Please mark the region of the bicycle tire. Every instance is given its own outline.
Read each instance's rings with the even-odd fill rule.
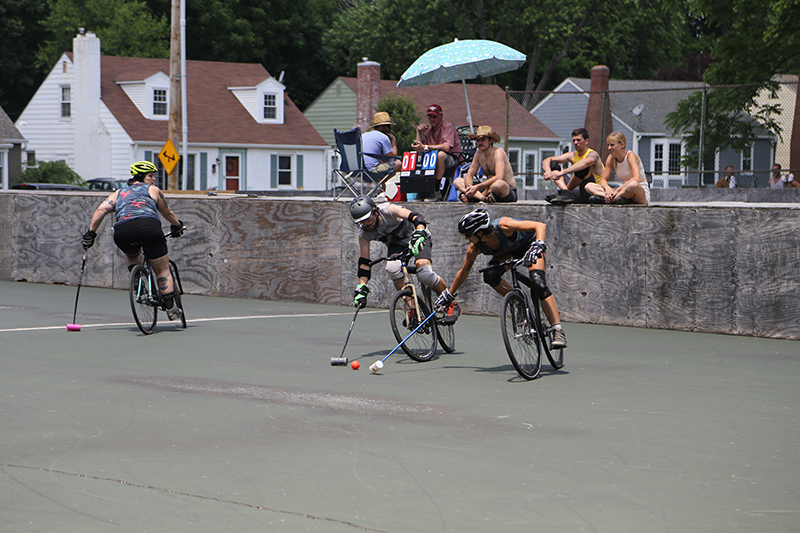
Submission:
[[[404,352],[412,359],[419,362],[429,361],[435,355],[437,339],[436,329],[433,323],[434,318],[427,322],[413,335],[405,342],[401,346]],[[407,299],[413,302],[413,295],[410,289],[405,289],[398,292],[392,300],[390,319],[392,330],[399,344],[416,328],[417,323],[416,313],[413,314],[414,320],[410,324],[408,318],[411,308],[408,304]],[[417,299],[422,320],[428,317],[429,311],[422,299]]]
[[[173,285],[174,299],[176,304],[181,311],[181,316],[180,320],[182,328],[187,329],[186,314],[182,304],[182,300],[181,296],[183,291],[181,286],[176,264],[170,260],[169,268],[173,279]]]
[[[535,317],[538,322],[540,335],[543,341],[544,352],[552,367],[557,370],[564,366],[564,348],[553,350],[550,348],[554,334],[554,330],[546,316],[539,300],[537,299],[535,309]]]
[[[526,298],[519,291],[512,291],[505,296],[503,305],[502,326],[503,339],[510,360],[520,376],[527,380],[535,379],[539,375],[541,368],[541,359],[542,343],[539,334],[528,313]]]
[[[131,273],[129,295],[132,312],[136,323],[140,330],[146,335],[152,334],[155,329],[157,321],[157,295],[152,292],[155,290],[154,282],[151,278],[148,270],[141,266],[136,265]]]
[[[455,350],[455,334],[453,324],[445,325],[438,316],[430,320],[435,320],[436,322],[437,337],[439,344],[446,353],[453,353]],[[433,294],[431,289],[425,286],[425,291],[426,303],[429,308],[433,308]]]

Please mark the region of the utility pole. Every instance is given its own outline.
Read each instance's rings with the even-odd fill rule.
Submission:
[[[181,106],[181,90],[180,86],[181,74],[180,61],[182,54],[180,42],[180,10],[181,0],[171,0],[171,29],[170,70],[169,122],[168,127],[168,137],[175,147],[180,146],[179,139],[179,134],[181,130],[181,118],[180,114]],[[167,189],[177,191],[180,165],[176,165],[173,170],[168,176]]]

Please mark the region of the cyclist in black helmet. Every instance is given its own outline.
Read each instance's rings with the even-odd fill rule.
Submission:
[[[463,265],[455,276],[448,293],[455,295],[458,289],[466,279],[477,257],[481,254],[492,256],[488,264],[499,266],[484,273],[484,281],[500,294],[505,296],[511,289],[510,284],[501,278],[505,270],[499,264],[512,257],[524,260],[524,264],[528,267],[531,281],[542,303],[542,307],[548,319],[555,329],[552,345],[554,349],[564,348],[568,345],[561,324],[556,302],[545,281],[545,264],[544,253],[546,249],[545,242],[546,224],[539,222],[502,217],[492,221],[487,209],[477,209],[461,217],[457,229],[470,242]],[[444,298],[441,295],[436,305]]]
[[[128,185],[116,191],[107,197],[95,211],[88,230],[82,237],[83,247],[90,248],[93,244],[97,235],[96,231],[107,214],[115,212],[114,235],[115,244],[124,253],[129,272],[136,265],[143,265],[142,251],[156,273],[160,291],[166,302],[166,311],[170,321],[181,318],[181,311],[175,303],[173,282],[169,269],[169,256],[165,237],[161,228],[159,213],[171,224],[172,235],[177,238],[182,234],[184,227],[169,206],[161,190],[154,185],[157,168],[151,161],[139,161],[130,166],[132,176]]]
[[[350,211],[355,223],[359,224],[359,241],[360,253],[357,270],[358,284],[354,293],[354,306],[365,307],[369,290],[368,283],[371,277],[370,262],[370,241],[377,240],[387,245],[387,256],[409,249],[414,256],[418,280],[440,295],[447,292],[447,283],[432,270],[431,259],[432,238],[427,228],[427,222],[422,214],[392,203],[382,203],[378,207],[370,197],[362,195],[355,198],[350,205]],[[399,261],[387,261],[385,268],[396,289],[400,290],[403,285],[403,275]],[[460,306],[451,298],[442,306],[446,308],[443,323],[451,324],[456,321],[460,313]]]

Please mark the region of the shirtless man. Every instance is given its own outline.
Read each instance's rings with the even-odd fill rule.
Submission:
[[[572,131],[572,142],[575,150],[556,156],[546,158],[542,163],[544,180],[553,180],[559,189],[559,194],[549,201],[554,205],[563,205],[569,203],[589,203],[592,196],[597,196],[597,203],[604,203],[604,190],[599,184],[600,177],[603,173],[604,167],[599,154],[588,147],[589,133],[585,128],[578,128]],[[569,165],[561,170],[552,170],[553,163]],[[567,174],[572,174],[569,182],[565,183],[563,177]],[[577,187],[579,188],[577,196],[572,191]]]
[[[453,184],[459,192],[459,199],[465,203],[482,201],[504,203],[516,202],[518,198],[516,184],[511,165],[506,153],[502,148],[494,147],[494,143],[500,141],[500,136],[489,125],[478,126],[477,132],[468,136],[476,141],[477,149],[472,162],[465,176],[456,178]],[[473,185],[473,179],[481,168],[484,175],[489,177],[484,181]]]

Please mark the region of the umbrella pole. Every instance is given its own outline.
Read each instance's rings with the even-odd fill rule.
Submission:
[[[463,65],[461,68],[462,80],[462,84],[464,92],[466,102],[467,110],[467,116],[470,128],[470,134],[473,134],[474,132],[472,119],[470,106],[465,79],[463,73]]]

